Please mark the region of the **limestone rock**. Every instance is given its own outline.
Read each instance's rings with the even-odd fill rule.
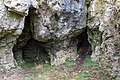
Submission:
[[[39,50],[38,54],[39,53],[41,49],[36,49],[35,48],[39,48],[41,47],[38,43],[45,43],[45,44],[41,46],[46,50],[48,57],[49,55],[51,65],[59,65],[63,63],[66,59],[71,58],[76,58],[78,40],[77,40],[76,36],[77,36],[84,32],[85,28],[87,28],[88,39],[91,45],[92,49],[92,56],[93,60],[98,60],[100,63],[102,68],[110,73],[110,75],[117,79],[119,79],[120,75],[120,0],[0,0],[0,71],[10,70],[13,67],[15,67],[15,59],[13,59],[18,57],[22,62],[23,55],[23,52],[27,51],[21,49],[27,46],[27,49],[27,50],[32,48],[34,48],[35,52]],[[28,46],[32,44],[26,45],[27,43],[31,38],[34,40],[29,42],[35,42],[39,47],[35,46],[35,45],[30,48]],[[24,54],[26,58],[27,56],[28,58],[28,54]],[[31,55],[29,55],[29,58],[31,58]],[[35,54],[34,58],[37,58]],[[41,56],[43,60],[44,57]],[[13,55],[14,52],[14,57]]]
[[[45,42],[46,44],[44,45],[46,50],[50,56],[50,61],[51,65],[59,65],[63,63],[68,58],[72,57],[76,57],[77,49],[77,43],[78,41],[72,39],[72,37],[75,37],[83,32],[85,27],[86,27],[86,17],[84,4],[84,0],[80,1],[79,1],[67,0],[67,2],[63,0],[48,0],[50,1],[40,0],[40,1],[38,0],[39,8],[35,9],[36,8],[30,8],[29,15],[28,14],[29,18],[30,21],[25,23],[31,23],[27,25],[24,26],[26,27],[30,26],[29,27],[31,31],[31,37],[40,42]],[[27,44],[28,38],[29,40],[29,35],[26,35],[26,33],[29,34],[26,28],[25,32],[23,29],[23,33],[17,40],[17,44],[15,45],[16,51],[15,55],[16,54],[17,55],[21,54],[22,56],[22,53],[20,53],[22,49],[25,45],[23,44]],[[20,51],[20,52],[16,52],[18,51]],[[31,57],[32,59],[32,56]]]
[[[50,55],[50,61],[51,65],[53,65],[57,66],[65,62],[67,58],[68,59],[75,59],[77,56],[76,52],[77,54],[77,42],[79,41],[71,39],[67,39],[67,40],[60,41],[51,43],[48,43],[46,48],[48,52]]]
[[[84,29],[86,25],[86,17],[85,13],[84,0],[81,0],[77,2],[78,1],[72,0],[46,0],[48,1],[44,0],[40,0],[39,2],[38,0],[39,6],[39,7],[40,8],[31,10],[31,15],[30,13],[31,17],[32,29],[33,38],[39,41],[46,42],[49,40],[57,41],[59,40],[63,40],[69,38],[70,38],[79,34],[83,31],[83,27]]]
[[[29,9],[31,6],[37,8],[37,1],[35,0],[4,0],[5,7],[6,6],[7,6],[9,11],[10,11],[14,12],[23,16],[27,16],[28,14]]]
[[[120,10],[120,1],[118,0],[104,0],[106,1],[98,0],[93,0],[90,5],[89,10],[88,22],[87,24],[89,29],[88,30],[89,42],[91,43],[93,52],[92,54],[92,58],[95,60],[97,60],[101,63],[101,67],[108,71],[110,74],[111,75],[117,78],[120,78],[120,61],[119,63],[120,57],[120,14],[119,16]]]
[[[3,0],[0,0],[0,71],[4,71],[6,69],[8,70],[12,68],[10,67],[15,67],[15,61],[13,57],[13,53],[12,50],[17,38],[19,38],[17,37],[21,34],[24,27],[24,17],[22,17],[14,13],[10,12],[8,12],[6,7],[4,5]]]
[[[71,37],[75,37],[83,32],[86,26],[86,13],[84,4],[84,0],[77,1],[73,0],[38,0],[39,7],[38,9],[34,9],[34,8],[30,10],[30,14],[32,37],[37,40],[41,42],[45,42],[47,43],[46,46],[50,48],[46,48],[50,57],[50,63],[53,65],[59,65],[63,63],[66,59],[70,57],[69,55],[71,51],[72,53],[73,51],[74,57],[75,57],[77,50],[77,40],[76,42],[72,41]],[[63,49],[66,48],[66,50]],[[70,45],[71,43],[71,47]]]

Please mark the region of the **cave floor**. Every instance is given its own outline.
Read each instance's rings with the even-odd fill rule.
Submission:
[[[85,56],[87,57],[79,57],[75,60],[71,59],[68,60],[63,64],[59,66],[55,67],[56,66],[51,66],[48,64],[41,65],[33,64],[22,65],[23,67],[24,68],[19,68],[12,71],[14,72],[4,73],[0,74],[1,76],[5,76],[0,79],[1,80],[111,80],[109,76],[104,72],[103,71],[98,65],[98,63],[91,60],[90,56]]]

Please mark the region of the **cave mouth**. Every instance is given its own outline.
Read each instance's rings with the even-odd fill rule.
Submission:
[[[32,38],[30,38],[26,44],[22,49],[22,53],[23,59],[26,63],[49,63],[49,59],[50,61],[49,56],[46,50],[45,49],[45,44],[47,43],[41,42],[40,42]]]
[[[40,42],[32,38],[32,30],[33,28],[31,24],[31,15],[32,17],[31,12],[32,14],[31,8],[28,15],[28,16],[25,17],[25,22],[24,24],[25,26],[22,33],[17,40],[17,41],[13,48],[13,53],[14,57],[18,64],[25,63],[23,62],[28,63],[36,63],[41,64],[50,63],[50,55],[46,49],[47,49],[46,47],[48,42],[44,43],[46,42]],[[77,48],[77,52],[80,57],[84,57],[88,55],[91,55],[91,46],[88,40],[87,29],[85,29],[85,31],[81,34],[74,38],[76,42],[76,38],[78,41]]]
[[[13,49],[14,58],[15,58],[18,64],[25,63],[29,63],[27,64],[31,63],[30,64],[32,63],[41,64],[49,63],[50,62],[50,58],[47,51],[45,49],[45,44],[47,43],[40,42],[36,40],[31,37],[26,43],[27,44],[23,43],[26,44],[22,47],[20,48],[16,47],[19,45],[16,44]]]
[[[77,48],[77,53],[79,56],[80,57],[86,58],[84,57],[89,56],[93,53],[92,52],[91,46],[88,40],[87,28],[86,30],[85,28],[85,31],[81,34],[77,36],[78,41]]]
[[[40,42],[36,40],[33,38],[32,37],[32,31],[31,27],[32,29],[30,22],[31,24],[31,10],[30,8],[28,16],[25,17],[24,29],[23,29],[22,33],[17,39],[16,43],[13,48],[13,55],[15,59],[18,64],[19,66],[19,64],[34,63],[41,64],[50,63],[50,56],[47,51],[46,48],[46,43],[44,42]]]

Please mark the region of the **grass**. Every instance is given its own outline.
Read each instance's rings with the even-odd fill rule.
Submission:
[[[101,72],[100,72],[100,76],[98,71],[102,71],[98,65],[100,65],[96,62],[92,61],[93,60],[89,57],[91,56],[87,56],[84,60],[83,62],[85,63],[78,65],[80,64],[76,65],[79,67],[74,70],[74,66],[75,68],[74,63],[76,62],[72,59],[67,60],[65,63],[59,66],[52,66],[48,64],[40,65],[29,65],[33,67],[30,68],[29,66],[27,70],[31,71],[32,73],[32,75],[25,78],[24,80],[111,80],[110,78],[105,76],[103,72],[102,74],[103,74],[101,79]],[[72,72],[69,71],[73,70],[72,71]],[[79,71],[80,68],[80,73]],[[27,68],[26,66],[25,68]]]
[[[68,68],[72,68],[73,66],[74,65],[70,62],[64,62],[64,65]]]
[[[93,61],[92,60],[90,56],[87,56],[85,59],[84,65],[82,65],[86,68],[88,68],[94,66],[99,67],[99,64],[97,62]]]
[[[84,71],[81,73],[81,74],[79,79],[82,80],[86,79],[89,80],[90,80],[90,78],[92,75]]]
[[[27,77],[23,80],[39,80],[34,77],[32,76],[28,76],[30,77]]]

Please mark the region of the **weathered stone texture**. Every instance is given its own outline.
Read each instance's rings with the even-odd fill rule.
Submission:
[[[48,52],[51,57],[51,61],[50,61],[52,65],[58,65],[62,63],[68,58],[71,56],[67,56],[70,54],[69,48],[71,50],[74,51],[74,55],[76,55],[77,45],[75,45],[73,44],[77,44],[77,41],[73,43],[70,42],[73,42],[71,38],[76,36],[80,34],[84,31],[84,29],[86,26],[86,17],[84,4],[84,0],[77,1],[73,0],[38,0],[39,8],[37,9],[32,9],[30,10],[31,22],[31,30],[33,35],[32,37],[37,40],[42,42],[46,42],[49,44],[45,45],[50,47],[52,48],[47,48]],[[67,50],[64,50],[64,48],[68,48]],[[70,46],[70,44],[73,45],[74,45],[74,46]],[[71,49],[70,48],[71,47]]]
[[[0,71],[4,71],[6,69],[8,70],[12,67],[16,67],[14,66],[15,62],[14,64],[15,61],[14,61],[12,49],[14,45],[16,40],[21,33],[22,33],[22,29],[24,28],[24,17],[22,17],[14,13],[10,12],[8,12],[6,7],[4,5],[3,0],[0,0]]]
[[[51,65],[56,65],[57,66],[65,62],[66,59],[71,59],[69,58],[74,59],[77,57],[77,53],[76,55],[77,51],[77,40],[69,39],[61,41],[50,43],[48,43],[46,48],[47,48],[49,55],[50,53],[50,59],[51,57],[50,61]]]
[[[14,53],[14,54],[18,54],[22,59],[22,53],[21,48],[24,47],[28,40],[32,37],[37,40],[41,42],[46,42],[47,44],[45,45],[51,60],[50,59],[52,65],[58,65],[62,63],[68,58],[70,57],[69,53],[74,53],[74,55],[76,55],[77,49],[77,41],[72,40],[72,37],[74,37],[83,32],[85,27],[86,27],[86,17],[85,13],[84,0],[77,1],[71,0],[25,0],[4,0],[0,1],[0,15],[1,18],[0,23],[1,21],[0,30],[1,28],[0,33],[1,45],[0,47],[1,51],[0,55],[1,53],[1,67],[3,67],[3,61],[7,62],[5,65],[10,64],[14,66],[14,60],[13,55],[13,51],[17,53]],[[24,26],[25,16],[27,16],[28,14],[29,11],[29,20],[28,22],[27,20]],[[6,57],[8,54],[13,57],[6,58]],[[23,29],[25,25],[27,28]],[[17,40],[17,45],[16,43],[16,38]],[[30,29],[31,31],[27,30]],[[13,45],[14,47],[14,49],[13,50]],[[16,44],[15,47],[14,44],[15,44]],[[19,35],[19,39],[18,37]]]
[[[70,38],[77,35],[81,33],[82,29],[86,27],[86,17],[85,13],[84,0],[81,0],[77,2],[78,1],[70,0],[46,0],[48,1],[44,0],[40,0],[39,2],[38,0],[39,6],[40,7],[36,10],[31,10],[31,18],[32,28],[33,26],[32,32],[34,39],[38,40],[39,41],[46,42],[50,39],[55,40],[53,41],[63,40],[69,38]]]
[[[29,11],[29,9],[31,6],[35,8],[37,8],[37,1],[35,0],[4,0],[4,3],[7,8],[8,6],[8,11],[10,11],[14,12],[23,16],[27,16]]]
[[[25,19],[24,15],[25,17],[28,13],[28,11],[31,6],[35,8],[37,7],[37,2],[34,0],[0,0],[0,71],[4,71],[5,69],[10,70],[10,68],[15,67],[15,61],[13,55],[13,47],[16,42],[16,40],[21,34],[24,27],[24,19]]]
[[[0,71],[4,71],[5,69],[9,69],[13,67],[15,67],[15,61],[13,57],[13,52],[14,51],[18,52],[14,54],[18,54],[22,57],[22,48],[26,45],[28,40],[33,37],[37,41],[46,43],[44,46],[50,57],[50,63],[53,65],[59,65],[64,62],[67,58],[74,57],[76,56],[77,48],[77,44],[78,42],[76,38],[79,34],[83,33],[85,28],[87,28],[88,38],[92,48],[92,57],[94,60],[98,60],[103,68],[109,72],[113,77],[115,77],[119,78],[120,76],[120,0],[0,0]],[[86,15],[87,11],[88,13],[86,18]],[[15,47],[14,50],[13,49],[13,45]],[[27,16],[26,19],[25,21],[25,16]],[[16,42],[16,38],[17,40],[17,45]],[[85,5],[85,1],[87,2]]]
[[[92,47],[93,53],[92,52],[92,57],[94,60],[98,60],[101,64],[102,68],[103,68],[109,72],[110,74],[111,75],[115,77],[120,78],[120,13],[120,1],[118,0],[103,0],[105,1],[99,0],[93,0],[89,8],[88,24],[87,24],[89,29],[88,30],[89,41],[90,41]]]

